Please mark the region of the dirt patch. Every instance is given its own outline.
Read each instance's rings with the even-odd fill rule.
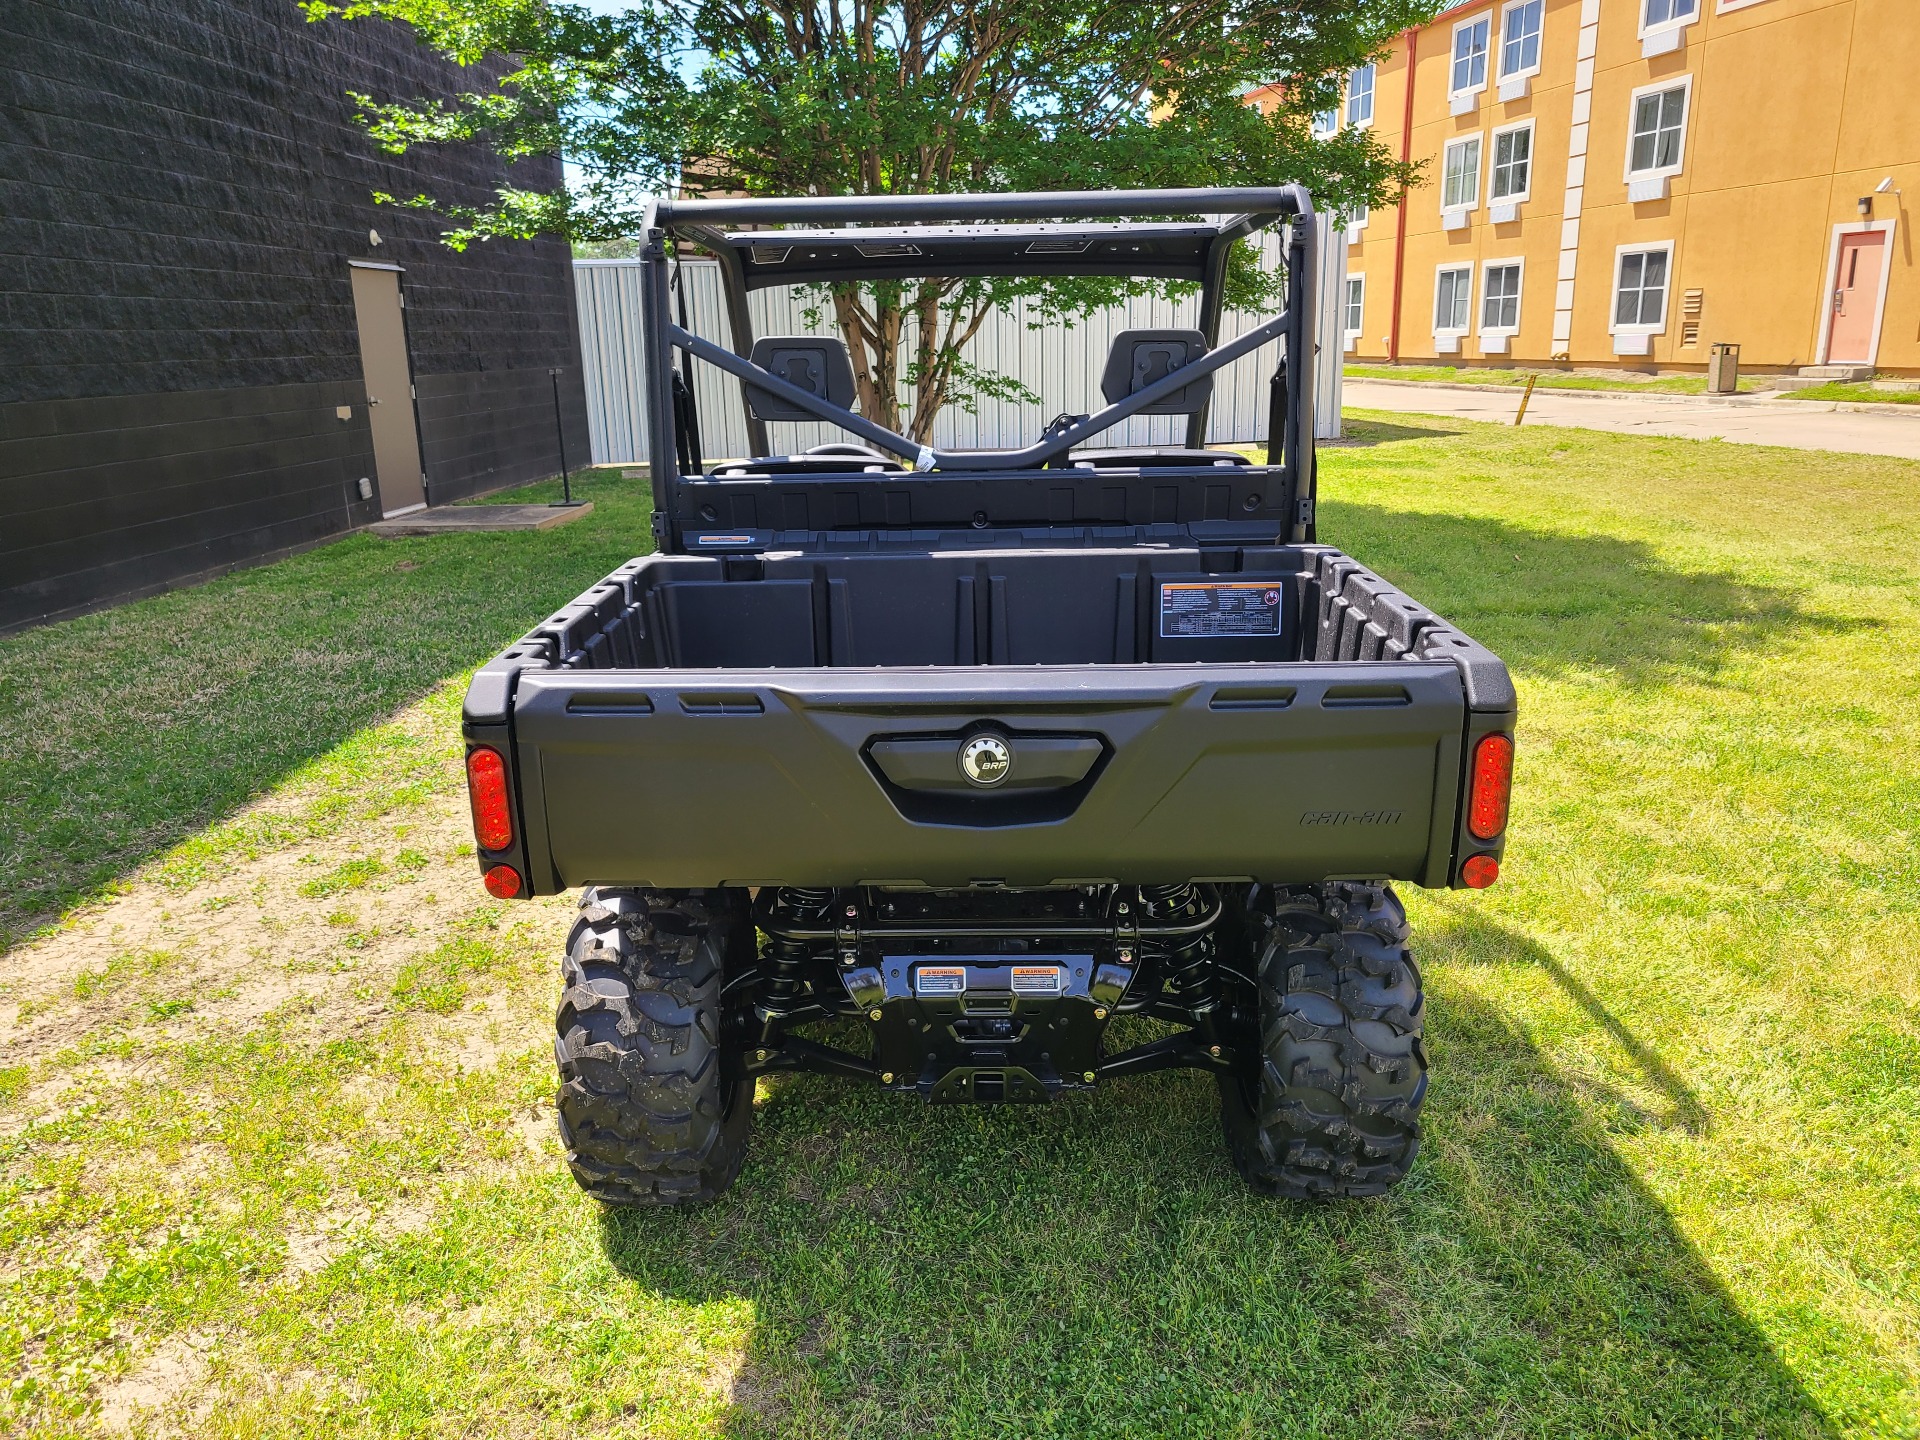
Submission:
[[[99,1414],[101,1428],[109,1433],[151,1436],[191,1432],[165,1423],[163,1414],[206,1379],[209,1369],[207,1354],[212,1342],[201,1336],[174,1336],[160,1343],[135,1370],[103,1389]]]
[[[147,1028],[155,1038],[183,1038],[217,1029],[245,1029],[271,1017],[299,1021],[318,1034],[335,1034],[388,1011],[393,978],[408,962],[490,906],[464,850],[469,821],[458,793],[438,795],[356,830],[351,842],[302,842],[240,861],[216,878],[184,890],[169,889],[151,875],[134,878],[120,894],[76,912],[56,931],[0,957],[0,991],[10,1003],[0,1018],[0,1053],[11,1066],[27,1063],[103,1029]],[[448,1061],[459,1070],[486,1068],[525,1041],[492,1025],[466,1024]],[[35,1086],[15,1111],[31,1113],[54,1095]],[[289,802],[274,796],[260,807],[284,810]]]

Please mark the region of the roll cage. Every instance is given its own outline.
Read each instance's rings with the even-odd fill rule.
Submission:
[[[669,552],[765,549],[773,536],[763,528],[726,534],[713,487],[763,478],[750,463],[702,475],[690,388],[671,360],[674,351],[736,377],[747,402],[747,434],[757,461],[772,458],[765,419],[755,417],[752,392],[837,426],[910,467],[912,484],[961,482],[923,512],[964,514],[973,497],[1014,493],[1006,482],[1058,480],[1073,448],[1131,416],[1149,411],[1274,338],[1282,342],[1282,358],[1270,385],[1269,464],[1240,472],[1262,481],[1233,487],[1238,530],[1253,524],[1280,541],[1314,539],[1313,377],[1316,216],[1303,186],[1278,187],[658,201],[644,233],[643,297],[656,539]],[[997,275],[1155,277],[1199,284],[1201,353],[1087,416],[1062,415],[1026,446],[995,450],[949,450],[923,445],[755,363],[748,294],[771,286]],[[1285,309],[1222,345],[1219,340],[1227,263],[1234,242],[1277,223],[1285,224]],[[731,351],[693,333],[672,295],[668,236],[696,242],[719,262],[727,302]],[[1219,465],[1220,452],[1203,451],[1207,414],[1204,400],[1188,416],[1185,451],[1111,452],[1064,468],[1098,471],[1102,485],[1146,477],[1162,487]],[[901,482],[902,469],[874,467],[884,456],[843,445],[821,447],[779,473],[812,487]],[[972,526],[995,523],[985,508],[972,511]],[[1214,216],[1213,220],[1167,220],[1166,216]]]

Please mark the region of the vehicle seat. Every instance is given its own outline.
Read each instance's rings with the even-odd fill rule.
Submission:
[[[1166,329],[1125,330],[1115,337],[1100,387],[1109,404],[1116,404],[1177,369],[1204,356],[1209,348],[1204,335],[1198,330]],[[1138,412],[1147,415],[1194,415],[1211,399],[1213,375],[1201,376],[1180,390]]]
[[[802,389],[841,407],[851,409],[856,394],[849,352],[843,340],[836,337],[799,336],[795,337],[764,337],[756,341],[749,356],[751,363]],[[752,414],[759,420],[818,421],[822,417],[755,387],[747,381],[747,397]]]

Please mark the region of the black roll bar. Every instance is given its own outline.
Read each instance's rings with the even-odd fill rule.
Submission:
[[[1268,434],[1269,463],[1281,469],[1290,505],[1284,532],[1296,543],[1315,539],[1316,482],[1313,431],[1315,351],[1314,314],[1318,293],[1316,215],[1304,186],[1162,190],[1029,192],[1024,194],[801,197],[781,199],[657,200],[642,261],[647,280],[643,288],[656,513],[661,548],[677,548],[670,531],[680,477],[671,425],[670,350],[677,347],[738,377],[746,386],[767,391],[912,462],[916,469],[995,470],[1039,467],[1082,441],[1278,337],[1283,339],[1286,412],[1279,433]],[[876,221],[1092,218],[1166,214],[1225,214],[1217,239],[1224,242],[1279,218],[1288,220],[1286,307],[1283,313],[1113,405],[1045,435],[1034,444],[1013,452],[942,452],[923,446],[783,380],[671,323],[661,231],[729,225]],[[728,273],[729,309],[736,346],[751,344],[740,277]],[[723,266],[740,263],[725,245],[718,247]],[[1223,270],[1227,243],[1215,250]]]
[[[843,222],[977,221],[1012,219],[1084,219],[1176,214],[1239,215],[1246,212],[1277,214],[1285,219],[1314,213],[1305,188],[1294,184],[1272,187],[1037,192],[989,194],[920,194],[687,200],[663,198],[657,202],[656,223],[668,229],[685,222],[716,226]]]
[[[669,331],[670,344],[734,374],[751,385],[801,407],[914,463],[916,470],[957,469],[970,471],[1037,468],[1088,439],[1276,338],[1290,333],[1292,312],[1284,312],[1099,411],[1050,432],[1033,444],[1016,451],[944,451],[925,446],[797,386],[675,325]]]
[[[736,248],[728,244],[720,231],[709,225],[682,223],[674,232],[696,241],[711,252],[720,268],[725,294],[725,303],[734,351],[743,358],[750,355],[754,340],[748,305],[748,295],[742,258]],[[770,443],[766,422],[755,416],[743,385],[742,396],[749,447],[756,456],[770,453]]]

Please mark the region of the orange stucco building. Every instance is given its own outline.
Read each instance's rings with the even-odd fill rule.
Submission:
[[[1434,21],[1402,36],[1388,57],[1351,75],[1342,109],[1321,124],[1369,124],[1392,152],[1424,163],[1423,181],[1400,206],[1354,218],[1344,296],[1348,355],[1353,359],[1704,368],[1714,343],[1739,344],[1744,367],[1778,371],[1829,365],[1920,375],[1920,283],[1909,203],[1920,203],[1920,0],[1456,0]]]

